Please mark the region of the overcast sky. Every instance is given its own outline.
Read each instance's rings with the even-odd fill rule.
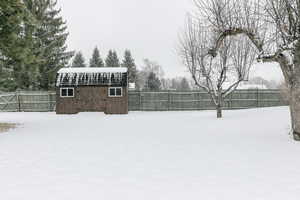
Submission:
[[[109,49],[115,49],[118,53],[121,59],[125,49],[130,49],[134,57],[139,68],[143,65],[143,59],[147,58],[154,61],[158,62],[163,68],[167,77],[188,76],[185,68],[181,63],[176,51],[178,39],[178,35],[184,24],[187,12],[193,8],[192,0],[86,0],[82,1],[66,0],[59,0],[59,5],[62,9],[62,14],[67,23],[70,35],[68,39],[68,45],[70,50],[82,51],[85,57],[87,62],[90,57],[95,46],[99,47],[102,58],[105,58]],[[274,79],[278,80],[282,77],[279,68],[275,66],[270,66],[266,67],[256,67],[251,71],[255,71],[255,75],[261,75],[268,79]]]

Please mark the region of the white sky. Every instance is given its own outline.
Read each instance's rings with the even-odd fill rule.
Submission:
[[[139,68],[141,67],[143,59],[146,58],[158,62],[163,68],[167,77],[188,76],[185,68],[181,63],[176,51],[178,39],[178,35],[184,24],[187,11],[192,11],[193,5],[192,0],[86,0],[82,1],[66,0],[59,0],[59,5],[62,9],[62,15],[67,22],[70,35],[68,39],[68,45],[70,50],[81,50],[85,57],[87,62],[90,57],[95,46],[99,47],[102,58],[105,58],[109,49],[115,49],[118,53],[120,60],[123,56],[124,49],[130,49],[134,57]],[[260,75],[267,79],[274,79],[279,80],[282,76],[278,67],[258,67],[254,68],[255,74]]]

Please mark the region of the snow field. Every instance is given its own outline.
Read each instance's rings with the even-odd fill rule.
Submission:
[[[229,111],[224,111],[224,119],[218,120],[214,111],[192,112],[132,112],[128,115],[105,115],[101,113],[81,113],[77,115],[56,115],[52,113],[0,113],[0,122],[12,122],[21,124],[18,128],[6,133],[0,134],[0,187],[1,199],[12,200],[28,199],[33,200],[69,200],[93,199],[116,200],[122,199],[129,200],[197,200],[201,199],[210,200],[241,200],[280,200],[284,199],[293,200],[299,199],[300,193],[300,161],[299,157],[300,147],[299,143],[293,141],[287,134],[289,130],[289,113],[287,107]]]

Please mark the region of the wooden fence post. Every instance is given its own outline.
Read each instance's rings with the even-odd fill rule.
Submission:
[[[15,94],[16,94],[17,104],[17,111],[20,112],[21,112],[21,105],[20,96],[20,92],[18,89]]]
[[[231,109],[232,107],[232,97],[233,93],[230,93],[229,98],[229,107],[227,108]]]
[[[198,109],[196,110],[201,110],[202,108],[202,100],[200,91],[197,90],[198,94],[197,93],[198,97],[198,103],[195,105],[198,105]]]
[[[170,108],[170,90],[168,90],[168,100],[167,109],[169,112]]]
[[[139,110],[142,111],[143,110],[142,107],[142,95],[140,89],[139,92]]]
[[[257,107],[258,109],[259,105],[259,91],[257,87],[256,92],[256,99],[257,103],[256,101]]]
[[[51,109],[51,96],[49,95],[51,95],[49,91],[48,92],[48,112],[49,112],[53,111]]]

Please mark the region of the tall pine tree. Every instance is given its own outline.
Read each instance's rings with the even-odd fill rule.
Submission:
[[[0,84],[1,90],[11,91],[17,89],[17,88],[24,89],[28,88],[30,84],[30,73],[27,71],[26,66],[31,65],[34,61],[36,59],[31,47],[33,38],[32,35],[28,34],[27,27],[35,28],[35,22],[31,15],[26,8],[22,0],[11,0],[9,1],[0,1],[0,74]]]
[[[68,52],[66,42],[68,35],[66,23],[60,15],[61,10],[56,8],[57,6],[57,0],[23,0],[26,6],[38,23],[37,29],[31,32],[35,38],[34,44],[35,54],[39,59],[36,64],[37,68],[38,78],[38,87],[43,90],[48,90],[54,88],[54,85],[56,73],[60,68],[67,66],[69,61],[73,54],[73,52]]]
[[[85,60],[83,54],[80,52],[78,52],[75,56],[72,63],[71,67],[86,67]]]
[[[106,59],[105,60],[106,67],[120,67],[120,64],[119,59],[117,55],[116,51],[109,50],[109,52]]]
[[[128,70],[129,77],[128,78],[130,83],[136,83],[137,77],[137,71],[135,63],[133,58],[132,57],[131,52],[129,50],[125,50],[123,62],[122,60],[122,67],[126,67]]]
[[[116,51],[113,51],[113,58],[114,62],[112,66],[113,67],[120,67],[120,62]]]
[[[97,47],[96,46],[93,52],[92,59],[91,57],[89,67],[104,67],[104,64],[102,59],[101,59],[99,51]]]

